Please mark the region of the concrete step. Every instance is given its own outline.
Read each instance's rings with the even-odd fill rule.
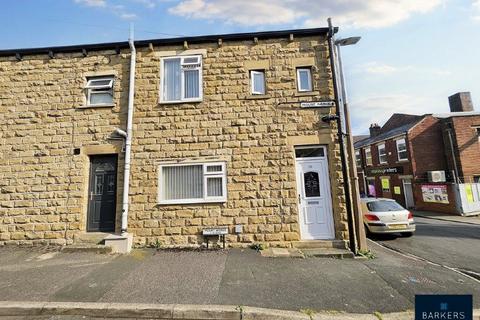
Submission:
[[[301,249],[301,251],[305,256],[306,257],[320,257],[337,258],[341,259],[348,258],[354,258],[354,254],[350,251],[346,249],[330,248],[317,248],[313,249]]]
[[[111,233],[99,232],[83,232],[85,233],[80,233],[75,235],[74,239],[74,243],[77,244],[103,244],[105,238],[113,234]]]
[[[346,249],[347,249],[347,242],[343,240],[305,240],[303,241],[297,241],[292,243],[292,244],[294,248],[303,249],[329,248]]]
[[[70,253],[83,252],[88,252],[92,253],[105,254],[112,253],[112,247],[103,245],[81,244],[76,244],[72,245],[66,246],[62,248],[62,252]]]

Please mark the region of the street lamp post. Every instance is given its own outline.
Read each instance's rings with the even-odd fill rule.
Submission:
[[[348,106],[346,100],[346,91],[339,46],[353,45],[359,41],[361,37],[354,37],[343,39],[335,40],[334,37],[335,30],[332,25],[331,18],[328,19],[329,31],[329,43],[330,58],[334,88],[334,93],[337,103],[337,112],[338,134],[340,149],[340,154],[342,165],[342,171],[347,213],[350,244],[350,248],[352,252],[357,253],[357,249],[362,250],[366,250],[366,241],[361,214],[359,196],[358,181],[356,173],[356,165],[352,163],[354,152],[348,110]],[[347,139],[348,148],[350,155],[347,160],[347,155],[345,141],[345,136]],[[349,175],[354,179],[354,188],[351,187]],[[337,74],[337,65],[341,73]]]
[[[345,128],[345,134],[347,138],[347,147],[350,161],[348,161],[349,165],[350,177],[354,183],[349,185],[352,187],[352,193],[353,210],[355,213],[355,219],[357,243],[359,250],[366,250],[367,248],[365,230],[363,226],[363,219],[361,209],[358,176],[355,160],[355,154],[351,129],[350,118],[347,95],[346,84],[345,80],[340,47],[357,44],[361,37],[350,37],[343,39],[338,39],[334,42],[336,50],[336,55],[339,67],[341,92],[343,107],[343,116]]]

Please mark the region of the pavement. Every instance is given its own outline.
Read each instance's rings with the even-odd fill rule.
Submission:
[[[246,306],[297,311],[306,310],[329,312],[345,312],[361,314],[400,312],[414,309],[414,294],[422,293],[474,294],[474,307],[480,308],[480,282],[472,278],[443,267],[399,254],[372,242],[371,249],[376,254],[376,259],[288,258],[265,258],[252,249],[233,249],[225,251],[134,250],[130,255],[109,255],[89,253],[67,253],[36,248],[0,247],[0,301],[17,301],[131,303],[214,305]]]
[[[463,216],[451,214],[442,213],[426,211],[413,211],[414,216],[416,217],[420,217],[439,220],[454,222],[457,222],[469,224],[473,224],[480,225],[480,211],[477,215]]]
[[[393,235],[374,236],[371,238],[380,244],[403,253],[414,255],[431,262],[466,272],[480,280],[480,225],[460,222],[419,217],[415,216],[417,227],[414,237],[404,238]]]

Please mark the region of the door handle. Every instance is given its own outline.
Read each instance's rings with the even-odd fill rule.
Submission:
[[[93,200],[93,192],[90,192],[90,200]]]
[[[301,202],[301,196],[302,195],[298,194],[298,199],[300,205]]]

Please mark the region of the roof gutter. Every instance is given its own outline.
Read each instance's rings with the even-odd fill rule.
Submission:
[[[130,61],[129,84],[127,118],[127,124],[125,144],[124,176],[123,192],[122,197],[121,231],[123,236],[127,232],[128,224],[129,200],[129,182],[130,178],[131,156],[131,150],[133,130],[134,97],[135,78],[136,58],[136,51],[133,36],[133,28],[130,33],[129,41],[128,41],[131,52]]]

